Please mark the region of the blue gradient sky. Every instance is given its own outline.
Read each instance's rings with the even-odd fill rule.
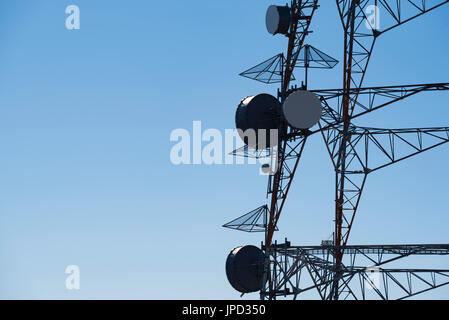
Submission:
[[[223,265],[230,249],[242,244],[260,244],[261,236],[243,234],[221,228],[222,224],[265,203],[266,178],[258,175],[258,166],[173,166],[170,161],[170,132],[177,128],[191,129],[193,120],[201,120],[204,128],[233,128],[235,107],[243,97],[263,92],[275,94],[277,86],[267,86],[236,76],[242,71],[286,49],[286,39],[270,36],[264,29],[265,10],[272,1],[220,1],[201,0],[191,1],[13,0],[0,2],[0,261],[0,298],[86,299],[95,298],[208,298],[238,298],[238,294],[227,284]],[[351,239],[353,244],[406,243],[449,243],[447,193],[449,146],[445,146],[370,176]],[[447,6],[380,37],[366,81],[366,85],[392,85],[406,83],[444,82],[449,80],[449,10]],[[333,187],[334,176],[322,140],[317,136],[310,141],[279,227],[278,240],[288,236],[295,244],[318,244],[332,233]],[[378,112],[362,123],[378,127],[416,127],[449,125],[448,92],[423,95]],[[334,1],[322,1],[308,42],[341,61],[343,51],[341,30]],[[342,70],[340,64],[335,70],[311,72],[310,88],[341,87]],[[68,31],[65,27],[65,7],[71,4],[79,5],[81,12],[81,31]],[[65,287],[65,267],[74,264],[81,268],[81,291],[68,291]],[[442,289],[425,297],[448,297],[449,289]],[[448,268],[440,258],[432,266]]]

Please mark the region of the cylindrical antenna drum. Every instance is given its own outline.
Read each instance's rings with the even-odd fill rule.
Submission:
[[[263,276],[264,256],[262,251],[257,247],[249,245],[249,246],[238,247],[232,250],[228,256],[226,263],[226,273],[229,281],[233,288],[242,293],[248,293],[260,291],[262,287]]]
[[[290,28],[291,18],[291,9],[287,6],[281,6],[271,5],[268,9],[266,15],[266,26],[269,33],[273,35],[280,34],[287,34]]]
[[[258,149],[263,149],[276,146],[278,142],[277,139],[278,135],[276,131],[276,135],[272,134],[271,130],[275,130],[279,128],[281,112],[281,104],[276,98],[268,94],[261,94],[248,97],[242,100],[237,109],[236,114],[236,126],[239,130],[239,134],[243,141],[249,146]]]

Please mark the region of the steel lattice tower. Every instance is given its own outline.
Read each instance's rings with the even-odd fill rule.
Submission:
[[[449,142],[449,127],[392,129],[361,127],[353,124],[353,120],[423,92],[449,90],[449,83],[372,87],[362,87],[376,41],[385,33],[432,11],[449,2],[440,0],[336,0],[344,36],[343,84],[340,89],[311,90],[321,101],[323,112],[317,128],[313,130],[299,130],[289,127],[285,121],[279,126],[281,132],[276,153],[276,169],[269,177],[268,194],[270,198],[269,203],[225,225],[226,227],[249,232],[265,232],[262,250],[264,254],[263,277],[260,293],[261,299],[275,299],[279,297],[299,298],[303,293],[314,290],[322,300],[357,299],[367,299],[368,288],[382,299],[404,299],[449,284],[449,270],[425,269],[390,269],[387,264],[412,256],[449,255],[449,244],[431,245],[381,245],[363,246],[349,245],[348,241],[368,175],[381,169]],[[334,168],[335,176],[335,204],[333,240],[316,247],[292,246],[287,240],[281,244],[274,242],[273,238],[303,152],[309,137],[316,134],[322,136]],[[287,32],[288,46],[286,54],[281,53],[242,73],[241,75],[265,83],[279,83],[278,98],[281,105],[294,91],[307,89],[307,69],[312,68],[333,68],[338,61],[305,43],[313,17],[319,7],[318,0],[293,0],[290,5],[291,21]],[[380,15],[389,17],[390,24],[384,30],[372,25],[371,31],[365,28],[366,22],[370,23],[366,13],[370,5],[375,5]],[[257,157],[267,156],[268,152],[246,146],[235,151],[234,156]],[[306,78],[302,88],[292,87],[293,72],[296,67],[306,68]],[[371,283],[370,272],[377,272],[381,285],[366,286]]]

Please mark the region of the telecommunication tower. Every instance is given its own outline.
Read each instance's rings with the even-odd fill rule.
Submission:
[[[260,232],[264,234],[262,247],[244,246],[233,249],[228,256],[226,263],[227,277],[232,286],[241,293],[259,292],[261,299],[300,298],[306,293],[315,292],[318,298],[325,300],[358,299],[405,299],[449,284],[449,270],[404,268],[389,268],[392,263],[414,256],[449,256],[449,244],[399,245],[350,245],[348,241],[368,175],[381,169],[449,142],[449,127],[393,129],[362,127],[354,124],[353,120],[424,92],[449,90],[449,83],[408,84],[397,86],[364,87],[363,84],[375,43],[386,33],[446,4],[449,0],[335,0],[344,36],[343,83],[339,89],[310,89],[308,85],[309,69],[318,68],[332,69],[340,62],[305,42],[314,16],[319,9],[318,0],[293,0],[286,6],[271,5],[265,17],[268,33],[287,37],[287,50],[241,73],[245,77],[268,84],[276,83],[280,85],[276,96],[261,94],[243,99],[236,110],[236,125],[246,146],[232,152],[235,156],[271,158],[271,165],[264,165],[262,169],[268,173],[268,203],[224,225],[229,228],[247,232]],[[296,246],[287,241],[278,244],[273,238],[308,138],[316,134],[322,136],[334,169],[335,189],[335,203],[333,240],[323,241],[320,246]],[[295,68],[305,68],[305,79],[300,87],[291,85]],[[377,15],[388,18],[383,19],[382,28],[377,23]],[[367,15],[368,8],[373,8],[374,18]],[[247,132],[255,131],[253,136]]]

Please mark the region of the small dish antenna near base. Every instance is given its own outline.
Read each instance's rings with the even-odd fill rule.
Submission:
[[[229,281],[233,288],[242,293],[247,293],[256,292],[262,289],[264,256],[263,252],[257,247],[249,245],[249,246],[238,247],[232,250],[228,256],[226,263],[226,273]]]

